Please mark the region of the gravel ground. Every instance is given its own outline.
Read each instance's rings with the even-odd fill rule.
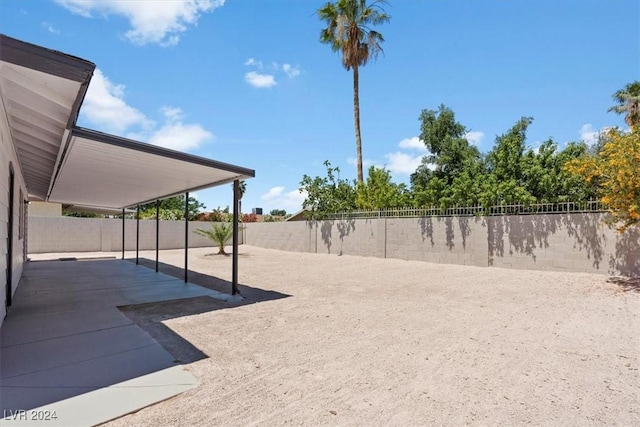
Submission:
[[[151,333],[202,382],[198,388],[111,422],[108,426],[196,426],[219,425],[497,425],[640,425],[640,286],[632,281],[609,282],[604,275],[548,272],[444,265],[398,260],[283,252],[244,245],[240,249],[240,290],[247,298],[242,305],[231,305],[197,300],[126,309],[128,314],[148,326]],[[214,280],[192,273],[192,280],[228,293],[232,258],[212,255],[212,248],[190,250],[190,270],[218,276]],[[162,251],[160,261],[166,266],[183,264],[183,250]],[[152,260],[153,251],[141,254]]]

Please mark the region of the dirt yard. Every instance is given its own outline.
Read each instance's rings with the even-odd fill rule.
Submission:
[[[167,346],[177,359],[185,355],[186,366],[201,382],[199,388],[107,424],[111,426],[306,425],[630,425],[640,425],[640,288],[628,282],[610,283],[601,275],[513,270],[442,265],[397,260],[280,252],[243,245],[240,250],[240,291],[248,297],[244,305],[203,304],[202,300],[144,309],[145,321],[165,319],[151,334],[172,330]],[[213,249],[190,250],[190,269],[231,280],[231,257],[211,256]],[[183,266],[183,251],[162,251],[160,262]],[[229,292],[229,284],[215,279],[208,285]],[[153,251],[143,255],[153,259]]]

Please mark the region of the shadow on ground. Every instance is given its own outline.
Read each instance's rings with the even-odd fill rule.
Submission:
[[[187,364],[208,358],[206,354],[169,328],[163,322],[170,319],[201,314],[217,310],[237,307],[262,302],[276,300],[289,297],[290,295],[256,288],[238,283],[238,290],[244,299],[236,302],[226,302],[209,297],[199,297],[155,303],[124,306],[118,307],[120,311],[150,335],[168,352],[175,358],[174,362],[183,364]],[[188,275],[188,282],[222,293],[230,294],[232,285],[229,281],[213,276],[189,270]],[[158,267],[159,272],[184,280],[184,269],[170,264],[159,262]],[[139,265],[155,270],[155,261],[147,258],[139,258]],[[127,260],[135,263],[135,258]]]
[[[222,308],[227,308],[275,300],[292,296],[275,291],[256,288],[242,284],[238,284],[238,292],[244,299],[240,301],[231,303],[224,303]],[[188,282],[194,284],[219,292],[231,295],[232,286],[231,282],[212,275],[203,274],[189,269],[188,274]],[[165,274],[184,280],[184,268],[160,262],[158,264],[158,271]],[[139,258],[139,265],[155,270],[155,260],[144,258]],[[126,259],[131,262],[135,263],[135,259]]]
[[[636,292],[640,293],[640,277],[623,277],[617,276],[619,277],[613,277],[608,279],[607,281],[615,284],[619,286],[622,291],[627,292]]]
[[[120,306],[119,310],[157,341],[161,346],[175,358],[174,363],[187,364],[208,358],[206,354],[169,328],[162,322],[170,319],[200,314],[226,308],[227,304],[222,301],[211,298],[207,296],[156,303]]]

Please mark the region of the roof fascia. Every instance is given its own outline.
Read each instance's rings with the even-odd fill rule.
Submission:
[[[12,38],[0,33],[0,60],[66,79],[82,83],[87,80],[87,76],[91,76],[96,66],[94,63],[62,52],[46,48]]]

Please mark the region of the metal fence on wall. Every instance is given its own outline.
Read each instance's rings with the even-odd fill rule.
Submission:
[[[580,202],[543,203],[524,205],[525,204],[502,205],[489,207],[479,206],[456,206],[444,208],[433,207],[421,208],[390,208],[378,210],[365,210],[331,213],[316,216],[312,214],[311,219],[321,219],[332,220],[366,218],[416,218],[434,216],[491,216],[514,215],[552,214],[594,212],[607,212],[607,206],[599,201]]]

